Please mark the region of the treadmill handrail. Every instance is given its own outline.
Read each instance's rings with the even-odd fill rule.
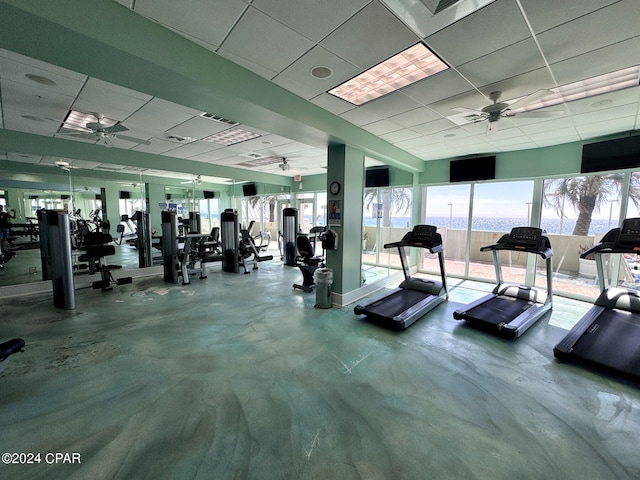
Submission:
[[[503,250],[538,254],[544,259],[552,257],[553,253],[548,237],[544,236],[541,237],[541,243],[540,248],[533,248],[528,246],[513,244],[507,244],[506,241],[509,235],[503,235],[497,243],[481,247],[480,252],[493,251],[498,251]]]
[[[437,253],[444,250],[443,244],[441,243],[434,245],[426,245],[421,243],[415,242],[409,242],[400,240],[400,241],[394,242],[382,245],[385,249],[408,246],[410,247],[423,248],[428,249],[432,253]]]

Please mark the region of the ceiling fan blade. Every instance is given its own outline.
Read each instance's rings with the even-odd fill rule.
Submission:
[[[115,124],[110,126],[106,126],[105,124],[98,122],[89,122],[85,124],[85,128],[100,132],[109,133],[116,133],[126,131],[130,129],[120,124],[119,122]]]
[[[130,130],[119,122],[111,126],[105,128],[102,130],[106,132],[104,133],[117,133],[126,131]]]
[[[561,110],[551,110],[547,111],[539,110],[532,111],[527,111],[519,113],[516,116],[519,118],[557,118],[564,115],[565,112]]]
[[[552,94],[553,92],[547,89],[542,89],[537,91],[518,100],[512,104],[510,104],[508,108],[511,110],[513,110],[524,107],[527,105],[539,100],[547,96]]]
[[[151,142],[147,140],[142,139],[124,135],[114,134],[114,137],[123,140],[144,145],[151,145]]]
[[[465,107],[455,107],[450,110],[455,111],[460,113],[471,114],[479,115],[483,115],[486,113],[481,110],[470,109]]]

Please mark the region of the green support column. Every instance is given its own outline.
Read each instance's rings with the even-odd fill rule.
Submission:
[[[333,302],[339,305],[345,305],[345,295],[361,287],[362,223],[364,170],[364,153],[356,149],[343,145],[329,146],[328,153],[327,196],[327,202],[337,201],[340,205],[340,226],[329,226],[339,237],[338,249],[326,252],[327,267],[333,270]],[[331,182],[340,182],[340,191],[335,195],[331,193],[330,188]]]

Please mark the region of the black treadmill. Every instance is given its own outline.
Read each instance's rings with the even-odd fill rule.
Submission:
[[[480,328],[507,338],[515,338],[521,335],[547,312],[552,308],[552,276],[551,257],[553,253],[548,237],[542,235],[542,229],[531,227],[514,227],[509,234],[505,234],[494,244],[482,247],[480,251],[492,251],[497,283],[492,293],[454,311],[453,315],[454,319],[466,321]],[[499,252],[504,250],[539,255],[545,260],[547,283],[546,291],[533,286],[503,283]]]
[[[606,254],[640,253],[640,218],[630,218],[623,221],[622,227],[610,230],[600,242],[582,254],[581,259],[594,253],[596,263],[598,283],[601,293],[592,307],[554,348],[554,355],[561,360],[571,361],[611,371],[636,381],[640,381],[640,292],[632,288],[608,287],[604,277],[608,272],[602,257]]]
[[[387,292],[365,305],[357,305],[354,309],[355,315],[365,315],[383,325],[397,330],[405,329],[448,298],[445,271],[442,239],[435,226],[427,225],[416,225],[411,232],[406,233],[401,241],[385,244],[384,248],[398,248],[405,280],[397,288]],[[441,276],[441,281],[437,281],[420,278],[412,278],[409,266],[406,261],[404,247],[415,247],[427,249],[431,253],[437,253],[438,257]]]

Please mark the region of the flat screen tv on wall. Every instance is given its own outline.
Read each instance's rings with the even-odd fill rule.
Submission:
[[[204,190],[203,193],[203,198],[206,199],[210,199],[215,198],[215,193],[214,191],[210,191]]]
[[[249,184],[244,184],[242,185],[243,191],[243,195],[249,197],[258,195],[257,194],[257,189],[256,185],[252,183],[247,183]]]
[[[130,197],[130,192],[128,191],[120,191],[119,194],[119,198],[122,199],[129,199]]]
[[[465,182],[495,179],[496,160],[496,156],[481,157],[459,160],[454,160],[450,162],[450,182]]]
[[[633,136],[618,139],[587,144],[583,145],[581,165],[581,173],[590,173],[611,170],[634,168],[640,167],[640,136]]]
[[[390,185],[390,171],[388,167],[373,167],[365,170],[365,187],[368,188],[382,187],[386,187]]]

